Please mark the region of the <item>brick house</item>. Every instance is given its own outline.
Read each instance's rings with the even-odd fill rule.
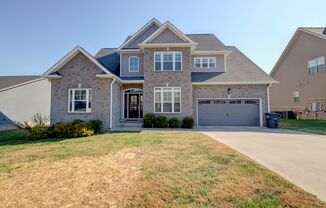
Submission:
[[[225,46],[214,34],[185,34],[169,22],[161,23],[154,18],[132,35],[128,37],[119,48],[103,48],[94,57],[78,45],[44,74],[51,82],[51,124],[78,119],[101,119],[106,129],[114,128],[132,121],[141,123],[144,114],[149,113],[182,119],[186,116],[192,116],[197,126],[242,125],[264,126],[263,114],[269,111],[269,86],[276,82],[250,60],[235,47],[231,46]]]

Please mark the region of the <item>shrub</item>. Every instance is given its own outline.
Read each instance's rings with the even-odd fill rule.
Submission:
[[[62,123],[58,123],[53,126],[51,130],[51,135],[52,137],[63,138],[72,138],[81,137],[90,136],[94,134],[94,131],[90,123],[87,123],[83,121],[76,120],[72,122]]]
[[[194,124],[194,120],[191,116],[187,116],[183,119],[182,126],[184,128],[193,128]]]
[[[26,121],[17,123],[18,127],[27,131],[28,132],[27,137],[30,141],[31,140],[48,139],[48,133],[49,127],[48,125],[49,117],[40,113],[36,113],[32,118],[32,122],[30,122],[30,123]]]
[[[100,120],[91,120],[90,119],[89,124],[93,130],[95,134],[97,134],[101,131],[102,127],[102,121]]]
[[[39,125],[32,127],[28,133],[27,138],[30,140],[37,140],[46,139],[48,138],[48,134],[49,126]]]
[[[179,128],[180,126],[180,122],[178,118],[174,117],[170,119],[169,120],[169,127],[172,128]]]
[[[157,116],[156,119],[155,124],[157,128],[168,128],[169,125],[168,120],[166,116]]]
[[[76,119],[72,121],[71,124],[74,125],[84,123],[84,121],[80,119]]]
[[[144,127],[147,128],[152,128],[154,126],[155,122],[155,115],[151,113],[146,113],[143,120],[144,124]]]

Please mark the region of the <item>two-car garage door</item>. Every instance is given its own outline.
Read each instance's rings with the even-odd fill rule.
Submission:
[[[260,116],[259,99],[198,99],[198,126],[260,126]]]

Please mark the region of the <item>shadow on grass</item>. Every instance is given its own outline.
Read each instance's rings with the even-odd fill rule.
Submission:
[[[28,140],[27,137],[27,132],[23,130],[12,130],[10,131],[0,132],[0,146],[11,145],[31,144],[41,143],[45,143],[56,142],[68,139],[70,138],[54,138],[39,140]]]

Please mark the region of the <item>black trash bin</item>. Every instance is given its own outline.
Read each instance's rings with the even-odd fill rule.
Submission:
[[[276,113],[265,113],[266,123],[266,127],[269,128],[279,128],[279,126],[280,114]]]

